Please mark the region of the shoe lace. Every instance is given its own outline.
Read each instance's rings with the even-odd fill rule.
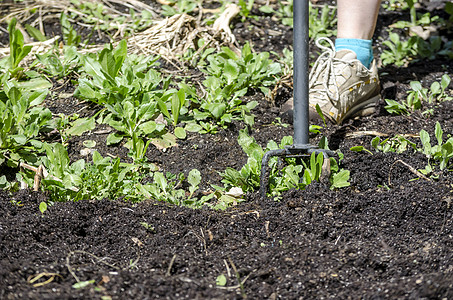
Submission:
[[[341,59],[335,57],[336,51],[333,43],[330,39],[323,37],[316,40],[316,44],[320,49],[324,50],[315,63],[309,75],[309,87],[310,91],[314,86],[322,85],[323,89],[315,89],[318,95],[314,94],[313,96],[325,99],[327,97],[333,105],[338,102],[340,97],[339,88],[335,80],[335,73],[334,69],[336,64],[343,64],[352,65],[351,61]],[[329,48],[321,44],[322,41],[328,42]],[[334,91],[329,90],[333,87]]]

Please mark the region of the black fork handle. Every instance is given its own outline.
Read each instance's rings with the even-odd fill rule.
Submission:
[[[293,23],[294,27],[293,34],[293,62],[294,72],[293,85],[294,89],[293,94],[294,108],[293,115],[294,137],[294,145],[305,145],[309,144],[309,65],[308,61],[309,53],[309,9],[308,0],[294,0],[293,7]]]

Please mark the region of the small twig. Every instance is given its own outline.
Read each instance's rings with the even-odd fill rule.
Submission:
[[[86,254],[96,259],[97,261],[102,263],[117,270],[120,270],[120,268],[116,266],[103,261],[103,258],[101,258],[95,255],[85,251],[78,250],[74,250],[74,251],[69,252],[66,258],[66,266],[70,274],[74,277],[77,282],[80,282],[79,278],[77,277],[72,268],[70,264],[70,259],[71,255],[73,255],[77,253],[82,254]]]
[[[38,166],[40,167],[35,167],[22,162],[21,161],[20,166],[20,167],[23,172],[23,168],[30,170],[36,173],[35,175],[34,182],[34,189],[36,192],[39,188],[40,181],[41,181],[43,177],[44,179],[48,177],[56,181],[62,182],[62,179],[59,178],[49,174],[43,165]],[[21,181],[21,189],[23,189],[27,188],[27,186],[25,182]],[[70,190],[77,192],[80,190],[75,187],[69,187]]]
[[[225,287],[221,286],[217,286],[217,288],[221,289],[230,290],[234,290],[242,287],[240,286],[243,285],[251,275],[250,273],[249,275],[245,276],[243,280],[238,285]],[[243,294],[243,297],[246,298],[246,296],[247,295]]]
[[[403,161],[399,159],[398,159],[391,165],[388,176],[388,185],[391,186],[391,172],[395,164],[400,163],[405,166],[413,173],[417,176],[428,181],[431,181],[431,179],[427,177],[423,174],[410,165]]]
[[[27,281],[31,284],[33,284],[33,287],[39,287],[48,284],[54,280],[56,276],[63,278],[60,274],[56,273],[54,273],[42,272],[44,273],[40,273],[34,276],[33,275],[28,277]],[[49,276],[51,277],[47,280],[46,281],[34,284],[33,283],[43,277],[44,276]]]
[[[231,277],[231,274],[230,269],[226,260],[224,258],[224,263],[226,267],[227,271],[228,278],[229,277]]]
[[[241,280],[240,275],[235,265],[230,257],[228,257],[228,259],[236,275],[239,284],[240,290],[241,288],[241,293],[244,299],[248,298],[247,297],[245,293],[244,286],[243,287],[243,282]],[[246,279],[249,277],[247,276],[245,279]],[[244,281],[245,283],[245,280]]]
[[[177,255],[175,254],[174,254],[171,260],[167,270],[166,274],[165,274],[167,277],[171,275],[171,273],[170,273],[175,260]]]
[[[265,229],[268,239],[270,236],[269,229],[270,221],[265,221]]]
[[[40,182],[43,177],[43,165],[40,165],[37,169],[37,170],[34,177],[34,182],[33,189],[34,191],[38,191],[39,189]]]

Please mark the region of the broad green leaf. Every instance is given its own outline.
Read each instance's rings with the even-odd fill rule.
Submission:
[[[95,127],[95,120],[92,116],[91,118],[81,118],[76,120],[72,125],[66,132],[66,134],[71,135],[79,136],[86,132],[94,129]]]
[[[360,152],[364,150],[365,148],[362,146],[354,146],[350,148],[350,150],[356,152]]]
[[[96,141],[92,140],[84,140],[82,144],[83,144],[84,147],[90,148],[94,148],[96,145]]]
[[[176,136],[170,133],[166,133],[160,137],[151,139],[151,143],[159,149],[165,149],[176,145]]]
[[[161,99],[159,99],[157,100],[158,106],[160,110],[164,116],[171,120],[171,116],[170,115],[167,107],[165,102]]]
[[[82,56],[82,61],[84,64],[85,70],[89,75],[93,76],[94,79],[98,81],[99,84],[101,84],[103,80],[107,79],[106,78],[101,70],[102,68],[99,62],[93,59],[92,57],[88,56]]]
[[[424,130],[422,129],[420,132],[420,139],[422,143],[423,147],[423,152],[426,156],[431,157],[431,150],[430,137],[428,133]]]
[[[118,75],[119,70],[121,70],[121,68],[127,56],[127,43],[125,39],[121,40],[117,47],[114,51],[115,65],[114,73],[114,77]]]
[[[445,90],[449,85],[451,81],[451,78],[446,74],[444,74],[441,79],[441,86],[442,90]],[[452,6],[453,8],[453,3],[451,4]]]
[[[177,127],[174,129],[174,133],[177,138],[181,139],[185,139],[187,135],[185,129],[181,127]]]
[[[208,109],[211,114],[212,114],[214,118],[219,119],[224,114],[226,109],[226,105],[223,103],[213,103],[208,105]]]
[[[71,187],[78,186],[82,185],[83,182],[80,176],[75,174],[68,174],[64,177],[63,181],[63,185],[68,188]]]
[[[439,122],[436,122],[435,129],[435,134],[438,144],[438,145],[442,145],[443,139],[443,131]]]
[[[27,141],[27,137],[23,135],[11,135],[10,138],[13,139],[16,144],[20,145],[24,145]]]
[[[40,30],[37,29],[28,24],[25,24],[25,27],[30,36],[32,36],[35,40],[39,42],[43,42],[47,40],[47,39]]]
[[[198,132],[202,130],[202,127],[196,123],[194,122],[189,122],[191,123],[187,123],[185,127],[185,130],[191,132]]]
[[[37,91],[31,93],[30,97],[29,95],[30,106],[34,106],[39,105],[45,100],[46,96],[47,98],[48,90],[46,89]]]
[[[348,182],[350,175],[350,171],[348,170],[342,170],[337,173],[333,175],[331,189],[345,187],[349,186],[351,184]]]
[[[107,136],[106,143],[108,145],[110,145],[117,144],[123,140],[124,136],[116,132],[115,133],[111,133]]]
[[[79,289],[87,287],[87,286],[95,283],[95,280],[89,280],[87,281],[81,281],[76,283],[72,285],[73,288],[78,289]]]
[[[154,175],[154,181],[164,193],[166,193],[167,185],[167,181],[164,176],[163,173],[159,172],[155,172]]]
[[[237,77],[239,73],[239,68],[237,64],[233,61],[229,61],[231,60],[227,61],[224,67],[224,75],[227,79],[227,84],[230,84],[234,82]]]
[[[216,285],[219,286],[225,286],[227,282],[227,279],[225,275],[223,274],[219,275],[216,279]]]
[[[377,135],[376,137],[372,139],[371,144],[373,148],[377,149],[379,145],[380,141],[380,139]]]
[[[221,48],[224,54],[225,53],[230,59],[237,60],[239,58],[237,54],[229,48],[227,47],[223,47]],[[249,51],[250,49],[250,48],[247,42],[246,46],[245,44],[242,51]],[[247,45],[249,47],[246,49]]]
[[[201,180],[201,174],[197,169],[193,169],[189,172],[187,180],[191,186],[197,187],[200,184]]]
[[[40,202],[39,207],[40,212],[43,214],[45,213],[46,210],[47,212],[47,203],[45,202]]]
[[[152,120],[147,122],[146,122],[139,125],[139,129],[142,130],[145,135],[148,135],[153,133],[156,131],[158,127],[156,122]]]

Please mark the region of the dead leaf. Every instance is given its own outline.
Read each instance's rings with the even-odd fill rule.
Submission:
[[[133,237],[131,238],[132,240],[136,245],[140,247],[144,245],[143,244],[138,238]]]

